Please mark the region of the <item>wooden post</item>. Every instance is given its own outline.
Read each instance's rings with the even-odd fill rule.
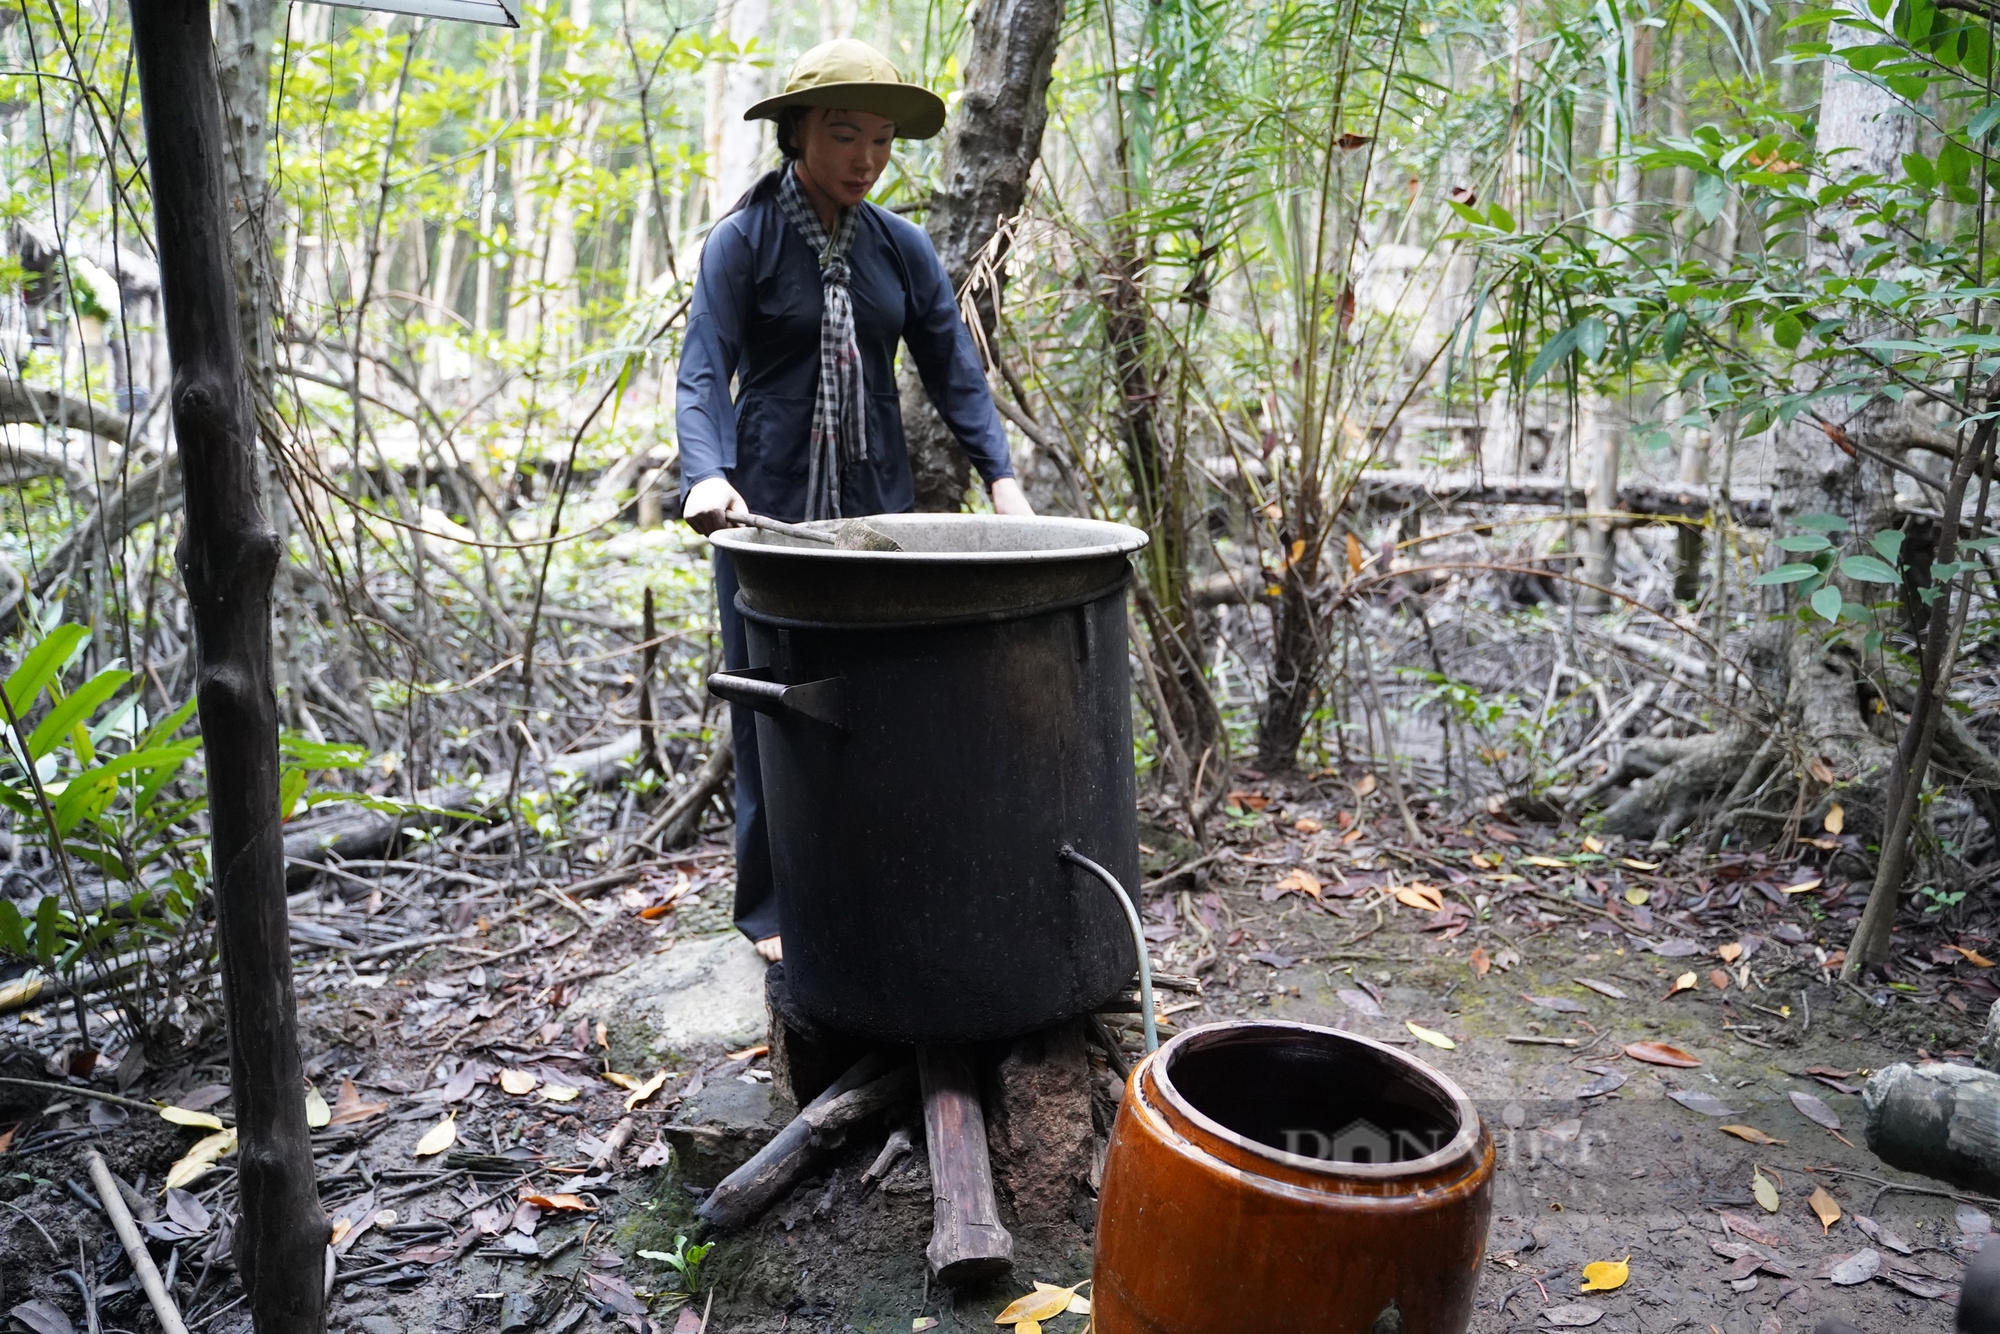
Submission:
[[[1012,1268],[1013,1237],[999,1221],[983,1109],[969,1052],[963,1047],[923,1046],[918,1052],[934,1203],[934,1231],[926,1253],[933,1271],[944,1284],[958,1286],[1001,1274]]]
[[[133,0],[132,25],[154,202],[172,386],[171,413],[186,482],[185,528],[177,554],[194,619],[199,712],[206,760],[212,839],[211,863],[237,1130],[242,1223],[236,1233],[239,1270],[258,1334],[320,1334],[325,1328],[325,1270],[329,1227],[315,1187],[291,975],[279,795],[278,728],[270,658],[272,582],[280,551],[263,506],[222,183],[225,152],[207,0]]]

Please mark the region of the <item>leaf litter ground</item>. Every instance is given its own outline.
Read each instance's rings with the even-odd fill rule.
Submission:
[[[1490,818],[1426,818],[1416,846],[1369,780],[1278,783],[1247,774],[1209,851],[1149,821],[1146,932],[1164,972],[1201,980],[1201,992],[1162,992],[1163,1034],[1237,1015],[1330,1024],[1403,1046],[1458,1080],[1481,1106],[1499,1145],[1494,1222],[1472,1327],[1788,1334],[1837,1313],[1866,1330],[1948,1329],[1963,1257],[1992,1233],[1984,1202],[1884,1168],[1856,1143],[1863,1072],[1898,1059],[1963,1056],[1996,989],[1986,978],[1987,919],[1904,922],[1889,974],[1860,989],[1836,983],[1837,955],[1865,886],[1848,889],[1840,851],[1813,849],[1808,862],[1623,850],[1577,832]],[[923,1272],[931,1209],[922,1142],[879,1183],[861,1180],[890,1127],[857,1135],[762,1220],[706,1257],[695,1302],[666,1298],[676,1274],[658,1259],[695,1232],[689,1183],[713,1143],[767,1134],[785,1119],[757,1044],[655,1049],[618,1014],[571,1016],[584,985],[677,942],[727,941],[728,853],[712,843],[588,899],[505,886],[486,865],[471,892],[400,918],[366,887],[343,883],[294,900],[309,945],[315,919],[413,944],[360,962],[308,946],[300,955],[303,1047],[329,1123],[314,1132],[323,1195],[339,1238],[333,1328],[351,1331],[626,1328],[725,1331],[982,1329],[1041,1282],[1066,1287],[1089,1278],[1091,1197],[1080,1185],[1073,1219],[1037,1229],[1018,1225],[1015,1276],[957,1295],[932,1290]],[[0,1309],[84,1328],[77,1245],[104,1325],[152,1327],[107,1226],[90,1204],[80,1155],[92,1144],[158,1208],[148,1233],[192,1325],[209,1330],[247,1329],[227,1244],[236,1221],[232,1159],[161,1200],[166,1173],[210,1132],[139,1113],[94,1116],[83,1098],[8,1094],[0,1128],[16,1127],[0,1166]],[[0,1018],[9,1074],[48,1080],[75,1034],[50,1010]],[[229,1116],[219,1059],[139,1075],[124,1092]],[[1103,1118],[1118,1082],[1094,1052]],[[1607,1263],[1628,1266],[1616,1288],[1584,1287]],[[1064,1311],[1041,1326],[1065,1334],[1086,1317]],[[111,1052],[94,1087],[113,1086]]]

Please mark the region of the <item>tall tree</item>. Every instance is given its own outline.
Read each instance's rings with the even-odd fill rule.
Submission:
[[[325,1328],[324,1277],[328,1227],[315,1187],[292,983],[279,796],[278,723],[271,668],[271,600],[279,546],[265,514],[229,244],[224,186],[226,150],[207,0],[134,0],[131,20],[155,210],[172,383],[171,412],[186,481],[186,516],[178,557],[192,612],[212,839],[211,866],[239,1148],[238,1175],[243,1222],[237,1233],[237,1264],[259,1334],[319,1334]]]
[[[1002,274],[1007,252],[1005,238],[994,244],[1001,227],[1021,210],[1047,122],[1047,95],[1065,10],[1065,0],[985,0],[974,17],[959,109],[943,149],[939,187],[931,199],[927,227],[953,286],[963,289],[984,256],[997,279]],[[949,511],[960,508],[969,479],[969,464],[924,394],[907,361],[899,375],[904,418],[918,510]],[[980,332],[989,343],[997,321],[998,287],[981,284],[972,292]]]

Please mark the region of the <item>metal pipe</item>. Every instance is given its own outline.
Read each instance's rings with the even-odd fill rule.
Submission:
[[[1146,1052],[1156,1051],[1159,1044],[1157,1035],[1149,954],[1140,916],[1134,902],[1122,884],[1104,867],[1065,844],[1059,851],[1059,857],[1090,872],[1114,893],[1124,910],[1134,941],[1137,955],[1144,1042]]]

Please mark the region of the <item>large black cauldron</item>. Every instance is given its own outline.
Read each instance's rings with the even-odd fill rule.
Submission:
[[[1057,856],[1067,843],[1136,887],[1138,865],[1125,606],[1130,554],[1148,539],[1132,527],[1085,520],[963,515],[899,515],[868,520],[903,546],[903,552],[841,551],[753,529],[724,530],[713,537],[735,563],[753,667],[710,677],[713,693],[754,708],[791,1000],[815,1023],[852,1037],[897,1042],[967,1041],[1020,1035],[1094,1008],[1133,975],[1133,941],[1119,902],[1096,880]]]

